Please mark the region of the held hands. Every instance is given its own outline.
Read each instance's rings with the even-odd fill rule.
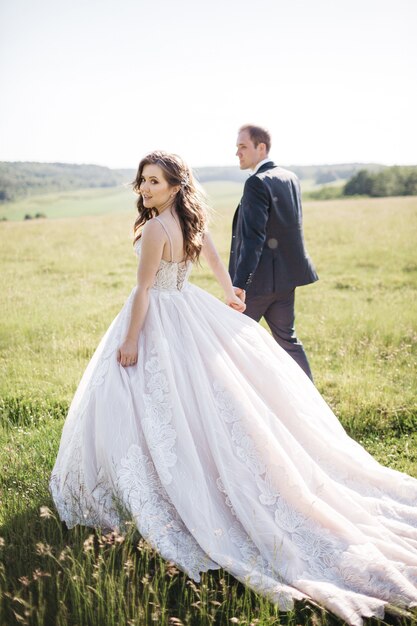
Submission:
[[[246,310],[245,300],[246,294],[245,290],[240,288],[234,287],[234,293],[230,294],[226,299],[226,304],[232,308],[242,313]]]
[[[125,367],[137,364],[138,354],[138,349],[137,342],[129,339],[125,339],[125,340],[118,349],[117,354],[117,362],[124,367]]]
[[[242,302],[245,302],[246,296],[246,292],[244,289],[237,287],[233,287],[235,294]]]

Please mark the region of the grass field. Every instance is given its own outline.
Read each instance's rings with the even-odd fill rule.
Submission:
[[[104,537],[82,528],[67,532],[45,506],[53,509],[46,483],[56,454],[66,409],[80,377],[99,340],[134,285],[136,261],[131,248],[131,228],[135,215],[130,192],[106,200],[100,211],[100,200],[94,195],[98,216],[0,223],[1,304],[0,321],[0,461],[1,465],[0,552],[0,624],[62,625],[223,624],[301,624],[342,623],[307,605],[284,617],[275,608],[222,573],[204,575],[202,585],[195,585],[173,567],[162,562],[132,531],[125,537]],[[316,284],[297,290],[297,328],[308,353],[317,385],[350,433],[383,463],[417,476],[417,422],[415,372],[416,326],[416,263],[417,197],[305,203],[305,231],[307,246],[322,279]],[[239,196],[240,184],[210,184],[206,187],[213,206],[212,231],[223,258],[227,257],[232,214]],[[220,297],[219,289],[204,266],[195,269],[192,280]],[[72,215],[82,214],[83,196],[74,195]],[[49,214],[43,205],[35,209]]]
[[[5,219],[13,221],[23,220],[26,214],[33,218],[39,213],[53,219],[60,218],[112,214],[128,211],[132,205],[132,201],[135,197],[127,179],[125,185],[117,187],[107,188],[84,189],[35,195],[27,198],[0,204],[0,220]],[[229,181],[220,183],[221,191],[217,182],[209,182],[204,185],[207,193],[213,192],[215,202],[219,201],[219,193],[225,201],[228,197],[235,202],[241,191],[242,187],[241,183]],[[301,184],[303,192],[316,191],[322,188],[322,185],[316,185],[314,179],[304,179]],[[327,185],[331,187],[340,187],[344,182],[339,180]]]
[[[78,217],[82,216],[99,215],[110,213],[126,212],[132,204],[133,193],[127,184],[126,186],[107,188],[97,188],[66,191],[36,195],[0,205],[0,219],[3,217],[13,221],[22,220],[27,213],[34,217],[37,213],[42,213],[48,218]]]
[[[128,213],[134,205],[136,197],[127,181],[123,187],[84,189],[36,195],[11,202],[0,204],[0,220],[4,218],[11,221],[22,221],[26,215],[30,215],[33,219],[39,212],[49,219],[57,219],[123,213]],[[235,202],[238,197],[242,187],[241,183],[231,182],[222,182],[219,188],[219,183],[210,182],[205,185],[206,192],[209,194],[213,193],[215,203],[221,197],[225,203],[229,198]]]

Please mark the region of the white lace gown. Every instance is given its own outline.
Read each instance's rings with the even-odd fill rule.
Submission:
[[[256,591],[270,597],[283,611],[292,608],[294,599],[312,598],[351,624],[362,624],[362,616],[383,616],[385,602],[401,606],[417,605],[417,480],[380,465],[349,436],[303,371],[255,321],[233,310],[187,280],[192,266],[161,261],[150,297],[148,313],[140,336],[138,364],[125,369],[118,364],[115,355],[127,328],[135,289],[102,339],[80,382],[64,426],[60,447],[49,485],[61,519],[71,528],[77,524],[122,529],[124,520],[133,518],[142,537],[197,582],[201,572],[222,567]]]

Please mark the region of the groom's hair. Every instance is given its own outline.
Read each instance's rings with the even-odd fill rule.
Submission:
[[[260,142],[266,144],[266,151],[268,155],[271,147],[271,136],[268,130],[262,127],[249,124],[245,124],[239,128],[239,132],[248,131],[250,138],[256,148]]]

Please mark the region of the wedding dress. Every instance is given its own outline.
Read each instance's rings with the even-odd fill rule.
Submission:
[[[172,561],[197,582],[201,572],[222,567],[254,590],[277,602],[281,610],[291,610],[294,599],[313,599],[352,625],[362,624],[362,616],[384,617],[384,603],[406,606],[417,606],[417,480],[380,465],[348,435],[304,372],[259,325],[188,281],[192,264],[161,261],[150,296],[149,309],[140,335],[138,363],[125,369],[117,363],[116,353],[127,329],[135,288],[101,341],[80,382],[64,426],[59,451],[50,481],[51,492],[60,517],[71,528],[77,524],[121,529],[125,520],[133,518],[141,535],[166,559]]]

